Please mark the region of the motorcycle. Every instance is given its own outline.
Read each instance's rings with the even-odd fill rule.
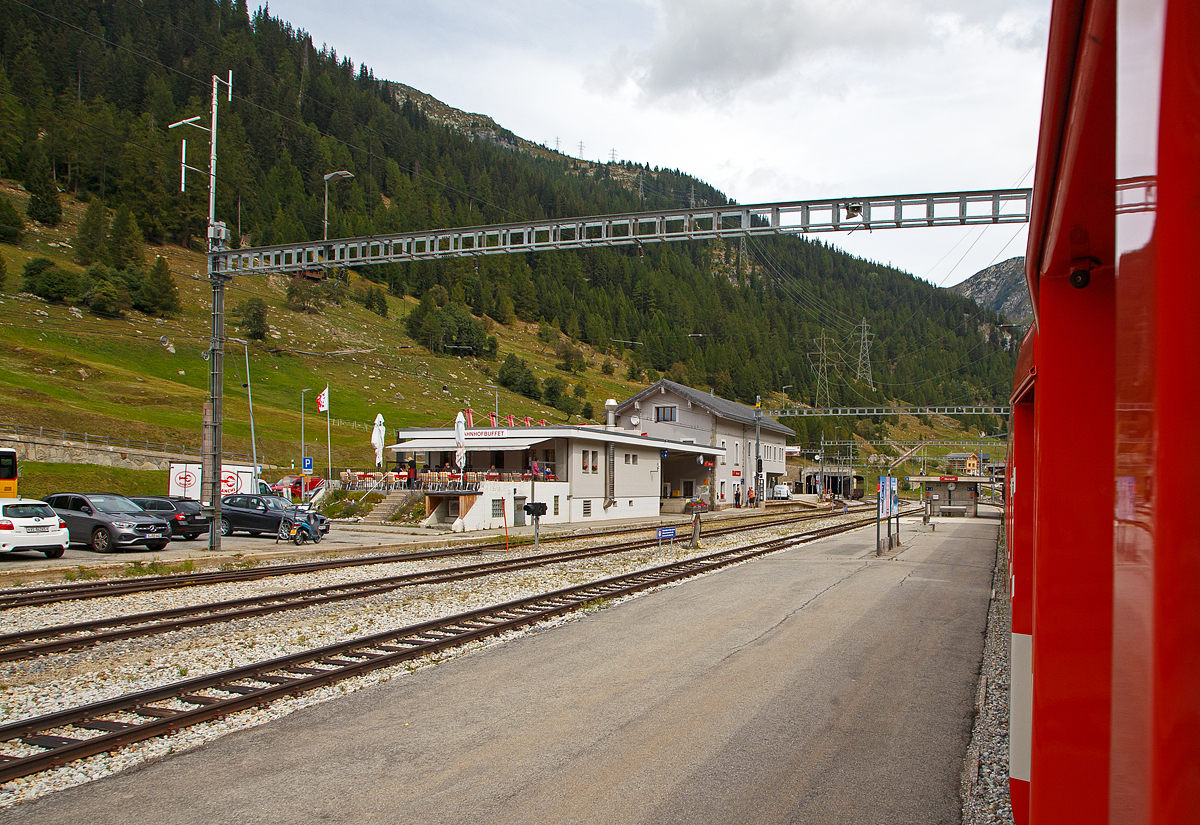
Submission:
[[[314,543],[320,543],[322,536],[314,515],[310,514],[298,514],[292,521],[288,531],[288,538],[298,546],[302,546],[305,542],[310,540]]]

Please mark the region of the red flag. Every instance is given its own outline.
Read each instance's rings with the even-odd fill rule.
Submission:
[[[318,395],[316,400],[318,412],[324,412],[328,411],[329,405],[329,388],[328,384],[324,391]]]

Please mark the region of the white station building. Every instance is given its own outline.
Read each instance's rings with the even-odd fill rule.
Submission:
[[[710,506],[712,468],[726,456],[724,448],[651,437],[609,426],[550,426],[468,427],[464,433],[465,457],[461,470],[454,465],[458,445],[453,427],[397,430],[397,443],[386,449],[395,452],[398,466],[409,469],[410,484],[425,493],[426,513],[425,526],[445,525],[458,532],[525,525],[524,505],[537,501],[547,504],[543,524],[582,523],[614,519],[658,516],[662,508],[660,495],[666,485],[681,489],[680,474],[686,471],[689,479],[706,479],[703,485],[688,484]]]

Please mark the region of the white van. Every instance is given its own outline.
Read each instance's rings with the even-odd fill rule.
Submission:
[[[790,486],[786,484],[778,484],[773,487],[772,498],[776,500],[791,500],[792,494]]]

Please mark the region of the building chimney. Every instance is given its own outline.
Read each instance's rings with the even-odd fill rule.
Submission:
[[[615,399],[610,398],[605,401],[606,419],[606,427],[611,428],[615,427],[616,410],[618,405]]]

